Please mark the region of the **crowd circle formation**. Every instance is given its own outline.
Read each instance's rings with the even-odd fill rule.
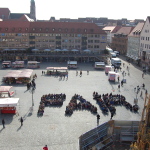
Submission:
[[[95,99],[100,107],[103,113],[108,113],[108,111],[109,111],[114,114],[116,113],[116,109],[115,106],[123,106],[130,110],[130,111],[134,112],[138,112],[139,107],[138,106],[137,104],[133,105],[132,105],[128,102],[126,100],[125,96],[124,96],[120,94],[113,95],[112,93],[108,94],[109,93],[105,94],[102,94],[102,95],[97,92],[94,91],[93,94],[93,99]]]
[[[72,115],[74,110],[88,110],[92,112],[90,113],[95,113],[96,115],[97,111],[97,107],[96,107],[93,105],[88,101],[81,96],[77,94],[75,94],[72,98],[69,103],[66,107],[65,114],[68,115]],[[77,102],[78,101],[80,102]]]
[[[62,94],[47,94],[42,96],[41,99],[38,111],[38,115],[43,115],[44,111],[44,108],[47,106],[59,106],[59,107],[63,105],[64,100],[66,99],[66,95],[61,93]]]

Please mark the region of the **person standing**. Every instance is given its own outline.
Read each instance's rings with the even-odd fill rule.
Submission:
[[[120,83],[118,86],[118,90],[120,91]]]
[[[111,118],[109,119],[112,119],[114,115],[111,111]]]
[[[144,80],[144,73],[142,73],[142,77]]]
[[[119,75],[118,77],[118,83],[119,81]]]
[[[143,93],[141,90],[140,98],[141,96],[142,98]]]
[[[3,128],[5,128],[5,120],[3,118],[2,121]]]
[[[100,116],[101,115],[97,114],[97,124],[99,124]]]
[[[87,75],[89,75],[89,70],[87,70]]]
[[[21,126],[23,126],[23,118],[21,116],[20,123],[21,121]]]
[[[48,148],[46,144],[43,148],[43,150],[48,150]]]

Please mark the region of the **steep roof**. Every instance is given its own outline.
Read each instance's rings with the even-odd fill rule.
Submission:
[[[30,32],[39,33],[39,30],[41,30],[41,33],[48,33],[46,32],[55,33],[68,33],[66,32],[70,33],[87,34],[85,33],[90,34],[106,34],[105,31],[104,31],[97,26],[97,25],[93,23],[89,23],[73,22],[31,22],[30,25]],[[35,29],[33,32],[33,28]]]
[[[10,11],[8,8],[0,8],[0,18],[5,19],[9,19]]]
[[[93,23],[86,23],[62,22],[38,22],[20,21],[13,21],[7,20],[9,21],[1,21],[0,24],[0,32],[3,33],[25,33],[23,32],[29,33],[27,32],[34,33],[63,33],[84,34],[102,34],[106,35],[105,31],[104,31],[95,24]]]
[[[0,33],[27,33],[29,29],[30,22],[26,21],[13,21],[10,20],[6,21],[0,21]]]
[[[120,34],[129,35],[130,33],[134,28],[135,27],[121,27],[116,33],[116,34]]]
[[[134,37],[140,36],[140,34],[144,25],[144,22],[139,22],[131,32],[129,35],[130,36],[136,36]]]
[[[112,32],[113,33],[119,32],[117,31],[123,26],[116,26]]]
[[[107,26],[103,28],[103,30],[112,32],[115,28],[117,26]]]
[[[22,17],[24,15],[28,15],[26,16],[30,17],[30,14],[26,13],[11,13],[10,15],[10,19],[18,19]]]

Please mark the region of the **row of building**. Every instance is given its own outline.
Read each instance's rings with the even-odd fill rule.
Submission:
[[[144,22],[140,22],[134,27],[129,27],[111,26],[107,26],[102,29],[105,30],[107,34],[107,42],[110,47],[114,50],[119,51],[122,55],[126,56],[131,60],[135,61],[145,67],[150,69],[150,17],[147,17],[146,21]]]

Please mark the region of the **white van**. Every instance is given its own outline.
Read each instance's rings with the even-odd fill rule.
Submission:
[[[119,56],[119,52],[118,51],[114,51],[115,54],[116,52],[116,56]]]

